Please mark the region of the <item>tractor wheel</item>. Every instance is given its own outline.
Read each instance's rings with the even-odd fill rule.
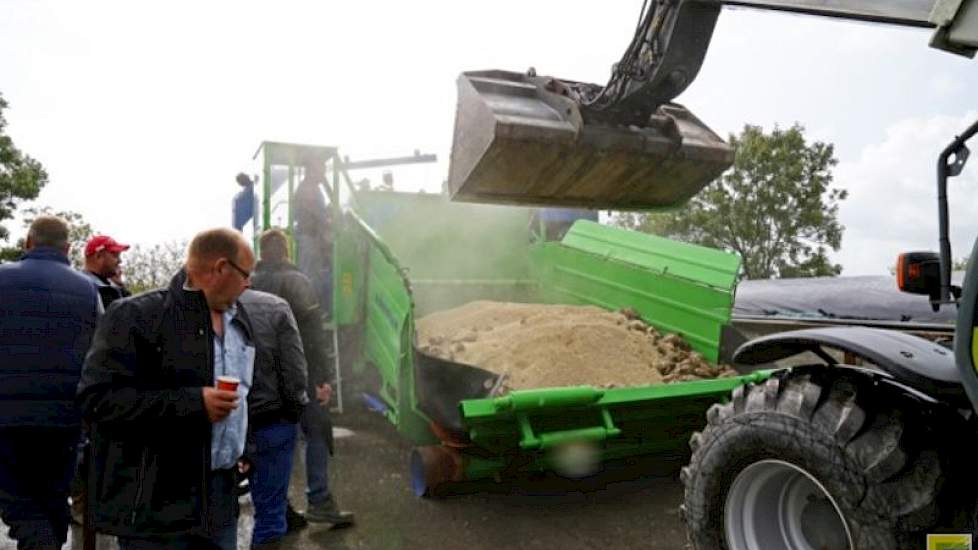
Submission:
[[[691,438],[692,455],[690,464],[680,474],[685,488],[683,511],[692,548],[699,550],[796,550],[807,549],[883,550],[924,547],[924,533],[939,521],[938,497],[948,468],[938,452],[939,439],[932,416],[925,415],[919,402],[872,384],[868,378],[840,370],[833,372],[785,372],[756,385],[743,386],[735,390],[729,403],[715,405],[708,411],[706,428]]]

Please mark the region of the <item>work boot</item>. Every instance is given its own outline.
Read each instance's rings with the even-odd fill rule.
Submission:
[[[304,515],[295,510],[289,502],[286,513],[287,531],[289,533],[299,531],[308,527],[308,522]]]
[[[310,522],[315,523],[330,523],[334,527],[344,527],[353,525],[354,521],[354,513],[340,510],[331,496],[330,498],[322,503],[310,505],[305,514],[305,519]]]

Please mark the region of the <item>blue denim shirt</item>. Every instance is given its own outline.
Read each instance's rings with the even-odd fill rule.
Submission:
[[[214,374],[215,384],[218,376],[224,375],[235,376],[241,380],[237,390],[239,396],[238,407],[228,417],[212,426],[211,465],[213,470],[235,467],[237,461],[243,454],[247,432],[247,396],[252,385],[255,354],[255,348],[247,342],[245,333],[234,319],[237,307],[233,306],[223,313],[224,337],[214,334]]]

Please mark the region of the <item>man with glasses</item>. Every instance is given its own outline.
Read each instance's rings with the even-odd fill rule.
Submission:
[[[236,547],[237,501],[237,464],[244,450],[247,427],[247,397],[252,384],[255,352],[250,321],[237,299],[249,285],[255,257],[239,232],[223,228],[198,233],[189,245],[185,269],[173,277],[168,288],[148,292],[117,303],[100,323],[84,366],[77,400],[85,419],[92,424],[93,463],[94,475],[89,497],[93,525],[98,531],[117,535],[121,549],[172,549],[207,548],[232,550]],[[218,376],[237,380],[235,390],[215,388]]]

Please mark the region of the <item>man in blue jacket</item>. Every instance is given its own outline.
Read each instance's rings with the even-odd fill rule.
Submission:
[[[0,386],[0,515],[20,549],[59,549],[66,540],[69,520],[67,498],[75,461],[75,449],[79,439],[80,418],[73,403],[84,358],[94,332],[100,308],[98,294],[90,280],[70,267],[68,259],[68,227],[65,221],[53,216],[40,216],[31,224],[26,242],[26,252],[21,261],[0,265],[0,378],[3,382]]]

